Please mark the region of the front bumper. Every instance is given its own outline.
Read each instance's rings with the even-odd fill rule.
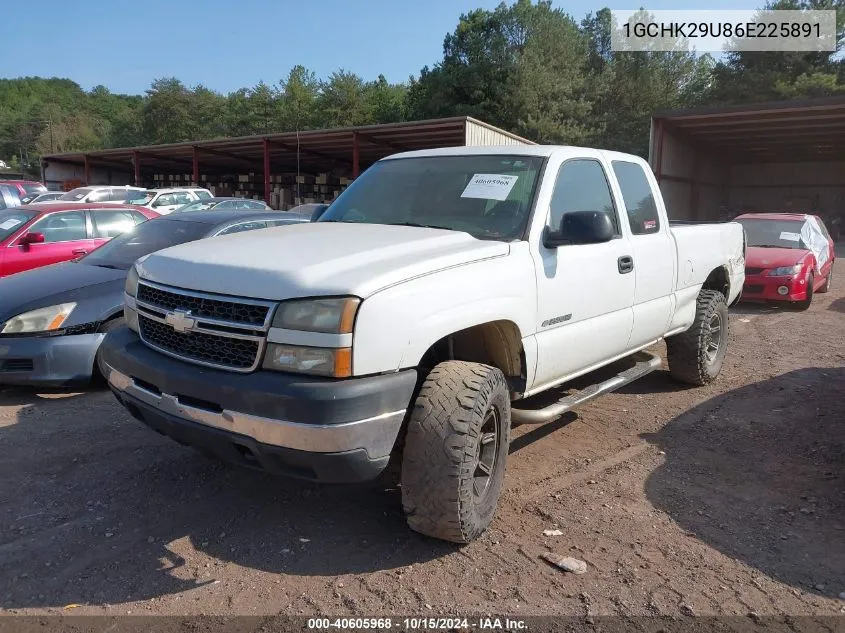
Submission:
[[[807,294],[807,281],[803,275],[793,277],[764,275],[746,275],[742,295],[744,301],[805,301]],[[786,294],[779,292],[779,288],[786,288]]]
[[[102,344],[100,367],[115,395],[128,411],[143,423],[181,443],[204,449],[229,462],[270,472],[325,482],[361,482],[375,477],[386,467],[416,385],[416,370],[408,370],[387,375],[341,380],[326,379],[263,371],[245,374],[206,368],[166,357],[143,344],[134,332],[125,327],[112,331]]]
[[[0,384],[27,386],[66,386],[86,384],[91,378],[97,351],[105,335],[101,333],[91,334],[55,336],[0,337]]]

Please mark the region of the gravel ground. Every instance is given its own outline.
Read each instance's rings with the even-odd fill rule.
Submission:
[[[461,548],[412,534],[404,524],[396,482],[389,477],[370,485],[350,487],[310,485],[219,465],[148,430],[127,415],[108,392],[40,393],[19,389],[0,389],[0,614],[215,614],[450,615],[456,613],[595,616],[716,615],[841,615],[845,609],[845,489],[845,266],[838,264],[837,277],[844,283],[817,297],[808,313],[745,304],[731,312],[731,347],[721,376],[711,387],[680,389],[663,369],[552,424],[515,430],[503,496],[493,527],[478,541]],[[576,558],[588,564],[583,576],[562,572],[540,559],[545,551]],[[556,529],[563,535],[545,536],[543,531]]]

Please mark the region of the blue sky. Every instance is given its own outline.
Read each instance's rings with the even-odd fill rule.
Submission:
[[[454,29],[461,14],[475,8],[494,8],[499,0],[297,0],[87,0],[40,0],[36,8],[24,2],[12,2],[3,8],[3,36],[0,40],[0,77],[55,76],[71,78],[87,89],[101,83],[114,92],[142,93],[156,77],[176,76],[190,86],[201,84],[223,93],[263,81],[276,84],[294,64],[302,64],[323,77],[342,67],[370,80],[383,73],[389,81],[403,81],[427,64],[431,65],[441,58],[443,37]],[[615,9],[633,9],[643,4],[648,9],[755,9],[763,3],[749,0],[708,0],[707,4],[682,0],[659,0],[618,4],[572,0],[564,8],[578,20],[605,5]]]

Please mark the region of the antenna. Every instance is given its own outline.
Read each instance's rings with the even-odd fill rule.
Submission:
[[[300,194],[300,142],[299,127],[297,124],[297,164],[296,187],[296,197],[301,205]]]

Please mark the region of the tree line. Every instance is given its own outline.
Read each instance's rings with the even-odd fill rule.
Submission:
[[[404,82],[391,84],[382,75],[372,82],[342,68],[325,79],[297,64],[276,84],[262,83],[224,95],[202,85],[189,87],[177,78],[155,79],[144,95],[113,94],[104,85],[86,91],[69,79],[32,77],[0,80],[0,159],[37,170],[42,154],[299,130],[394,122],[460,115],[470,115],[538,142],[588,145],[647,155],[650,117],[657,110],[845,94],[845,61],[842,56],[845,0],[777,0],[763,9],[836,9],[838,17],[837,53],[731,52],[720,59],[680,49],[674,52],[612,52],[610,9],[601,9],[579,21],[546,0],[517,0],[490,10],[477,9],[461,16],[455,30],[445,36],[442,59]]]

